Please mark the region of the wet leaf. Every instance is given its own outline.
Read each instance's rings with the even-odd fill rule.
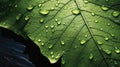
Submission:
[[[35,43],[39,46],[43,55],[47,57],[50,61],[52,63],[54,63],[58,61],[61,57],[65,59],[62,63],[62,67],[113,67],[119,67],[120,65],[120,61],[119,63],[120,57],[119,58],[120,40],[120,33],[119,35],[120,29],[120,11],[119,13],[120,8],[118,7],[120,3],[119,0],[68,0],[29,0],[31,1],[27,0],[26,1],[22,0],[17,3],[17,7],[11,8],[11,10],[8,15],[5,16],[0,22],[0,26],[3,27],[7,28],[23,36],[26,35]],[[117,5],[117,7],[113,7],[113,5]],[[29,10],[26,8],[30,7]],[[22,16],[18,17],[20,14]],[[30,5],[31,6],[33,7],[31,9]],[[17,17],[17,21],[16,18],[16,16]]]

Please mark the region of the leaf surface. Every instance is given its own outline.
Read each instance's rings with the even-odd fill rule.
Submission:
[[[0,22],[0,26],[16,31],[16,33],[21,33],[22,35],[26,35],[36,43],[40,48],[43,55],[47,57],[50,61],[51,63],[55,63],[58,59],[62,57],[62,67],[103,67],[109,67],[113,66],[118,67],[120,66],[119,58],[120,48],[120,33],[119,35],[120,29],[120,15],[120,11],[119,13],[120,8],[118,7],[120,3],[119,0],[113,1],[114,0],[109,0],[109,2],[106,0],[87,0],[89,1],[83,0],[35,0],[37,1],[32,0],[28,0],[24,1],[22,0],[15,5],[16,6],[7,17],[7,19],[5,19]],[[116,7],[112,7],[112,5],[116,5]]]

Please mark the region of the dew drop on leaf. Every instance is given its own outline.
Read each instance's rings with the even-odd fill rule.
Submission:
[[[41,39],[38,39],[38,42],[41,42]]]
[[[25,17],[25,21],[27,21],[31,18],[28,16],[27,16]]]
[[[42,46],[44,46],[44,43],[41,43]]]
[[[81,13],[82,12],[78,9],[74,9],[73,11],[72,9],[72,13],[75,15],[77,15]]]
[[[120,14],[120,12],[118,11],[114,11],[112,14],[113,17],[118,17]]]
[[[101,9],[105,11],[109,10],[109,8],[103,5],[102,7],[101,5]]]
[[[49,27],[50,26],[46,25],[45,28],[48,29]]]
[[[82,40],[81,39],[80,44],[82,44],[82,45],[86,43],[86,40]]]
[[[95,16],[95,13],[92,12],[91,15],[94,16]]]
[[[44,19],[42,18],[38,21],[41,23],[45,22],[44,21]]]
[[[101,41],[97,41],[97,44],[102,45],[103,43]]]
[[[48,10],[40,10],[39,13],[43,15],[45,15],[49,14],[50,11]]]
[[[108,41],[110,39],[107,37],[105,37],[104,40]]]
[[[51,6],[50,10],[54,10],[56,8],[52,7]]]
[[[110,50],[106,49],[102,50],[108,55],[110,55],[112,52]]]
[[[41,7],[42,5],[43,4],[39,4],[38,7]]]
[[[30,11],[33,9],[33,6],[30,6],[26,8],[29,12]]]
[[[61,41],[61,45],[64,45],[66,43],[63,41]]]
[[[55,53],[54,52],[50,52],[51,55]]]
[[[21,18],[22,14],[18,14],[16,17],[16,20],[19,20]]]
[[[84,0],[84,3],[88,3],[88,1],[86,0]]]
[[[115,49],[115,53],[119,54],[120,52],[120,48],[119,50],[116,46]]]
[[[94,57],[92,53],[89,55],[89,60],[92,60]]]
[[[53,29],[54,27],[54,25],[51,25],[50,28]]]
[[[57,24],[60,25],[61,23],[61,21],[58,21]]]
[[[51,45],[47,48],[51,49],[53,46],[54,45]]]
[[[98,23],[98,20],[95,20],[95,23]]]

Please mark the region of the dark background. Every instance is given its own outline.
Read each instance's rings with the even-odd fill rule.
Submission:
[[[31,39],[26,40],[22,37],[18,35],[17,35],[13,32],[9,30],[2,28],[0,28],[1,31],[0,32],[2,32],[2,36],[6,37],[7,38],[12,38],[17,42],[19,42],[25,45],[26,47],[25,51],[23,52],[26,54],[28,54],[30,59],[29,60],[37,67],[61,67],[61,63],[59,59],[58,62],[54,64],[51,64],[47,58],[40,53],[40,50],[38,46],[30,40]]]

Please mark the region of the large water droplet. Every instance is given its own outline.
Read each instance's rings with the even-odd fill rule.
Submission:
[[[92,53],[89,55],[89,60],[92,60],[94,57]]]
[[[110,50],[106,49],[102,50],[108,55],[110,55],[112,52]]]
[[[33,6],[30,6],[26,8],[28,9],[26,10],[31,11],[34,7]]]
[[[102,7],[101,5],[101,9],[105,11],[109,10],[109,8],[103,5]]]
[[[82,40],[81,39],[80,44],[82,44],[82,45],[86,43],[86,40]]]
[[[77,15],[81,13],[82,12],[78,9],[74,9],[73,11],[72,9],[72,13],[75,15]]]
[[[40,12],[39,13],[43,15],[45,15],[49,14],[50,11],[48,10],[40,10]]]
[[[118,55],[120,52],[120,48],[119,50],[116,46],[115,49],[115,51]]]
[[[112,14],[113,17],[118,17],[120,14],[120,12],[118,11],[114,11]]]

